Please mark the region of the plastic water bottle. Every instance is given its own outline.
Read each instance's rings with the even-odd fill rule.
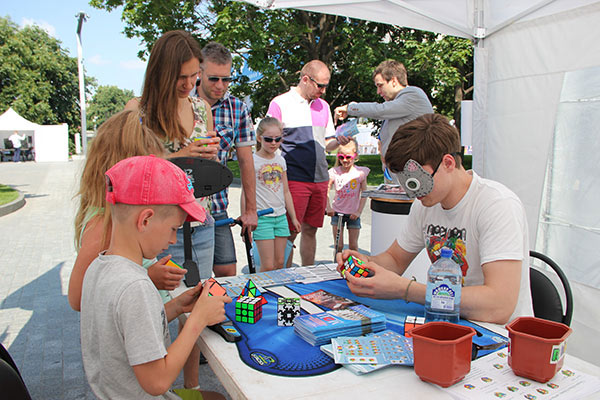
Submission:
[[[458,264],[451,259],[453,252],[450,248],[442,248],[440,258],[432,264],[428,271],[425,308],[425,316],[426,322],[435,321],[446,321],[454,323],[458,323],[459,319],[462,281],[462,273]]]

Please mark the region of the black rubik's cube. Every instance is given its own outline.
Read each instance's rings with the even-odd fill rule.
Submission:
[[[352,275],[356,277],[369,277],[374,275],[368,268],[364,267],[365,262],[364,262],[353,256],[349,256],[343,266],[343,270],[348,271]]]
[[[262,305],[261,298],[257,297],[251,297],[241,296],[236,300],[235,307],[235,318],[236,322],[255,323],[262,318]]]
[[[293,326],[295,317],[300,315],[300,298],[278,298],[277,309],[277,316],[278,314],[277,322],[278,326]]]

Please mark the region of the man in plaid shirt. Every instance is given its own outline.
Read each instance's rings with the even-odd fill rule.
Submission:
[[[244,209],[241,218],[243,229],[253,231],[257,225],[255,177],[252,147],[256,142],[254,130],[249,112],[246,106],[242,101],[228,93],[228,88],[233,78],[231,77],[232,59],[230,52],[221,44],[214,42],[210,42],[202,50],[203,59],[196,90],[199,97],[203,98],[211,105],[216,133],[221,139],[218,157],[222,164],[226,164],[229,151],[235,147],[240,169],[244,196],[243,201]],[[230,225],[215,227],[215,245],[213,270],[216,276],[232,276],[236,274],[236,259],[234,243]],[[227,212],[228,200],[228,188],[212,196],[211,213],[215,221],[228,218]]]

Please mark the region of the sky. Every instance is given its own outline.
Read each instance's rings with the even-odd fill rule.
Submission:
[[[62,0],[58,1],[38,0],[3,0],[0,9],[0,16],[9,18],[20,27],[35,24],[45,30],[51,35],[62,42],[62,48],[68,51],[71,57],[77,57],[77,44],[76,33],[78,20],[76,16],[81,10],[90,17],[83,24],[81,35],[83,54],[83,60],[86,76],[94,76],[97,80],[99,85],[113,85],[123,89],[132,90],[136,95],[140,95],[146,64],[136,56],[141,47],[139,38],[128,39],[123,32],[124,24],[121,20],[121,8],[117,9],[111,12],[96,9],[90,6],[87,0]]]

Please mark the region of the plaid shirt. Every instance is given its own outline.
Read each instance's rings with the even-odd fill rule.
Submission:
[[[226,165],[229,151],[233,148],[251,146],[256,143],[256,138],[250,114],[245,104],[237,98],[226,93],[224,97],[215,103],[212,108],[215,130],[221,139],[218,154],[218,158],[222,164]],[[227,188],[222,191],[213,195],[212,199],[211,214],[222,212],[227,210],[228,202],[228,190]]]

